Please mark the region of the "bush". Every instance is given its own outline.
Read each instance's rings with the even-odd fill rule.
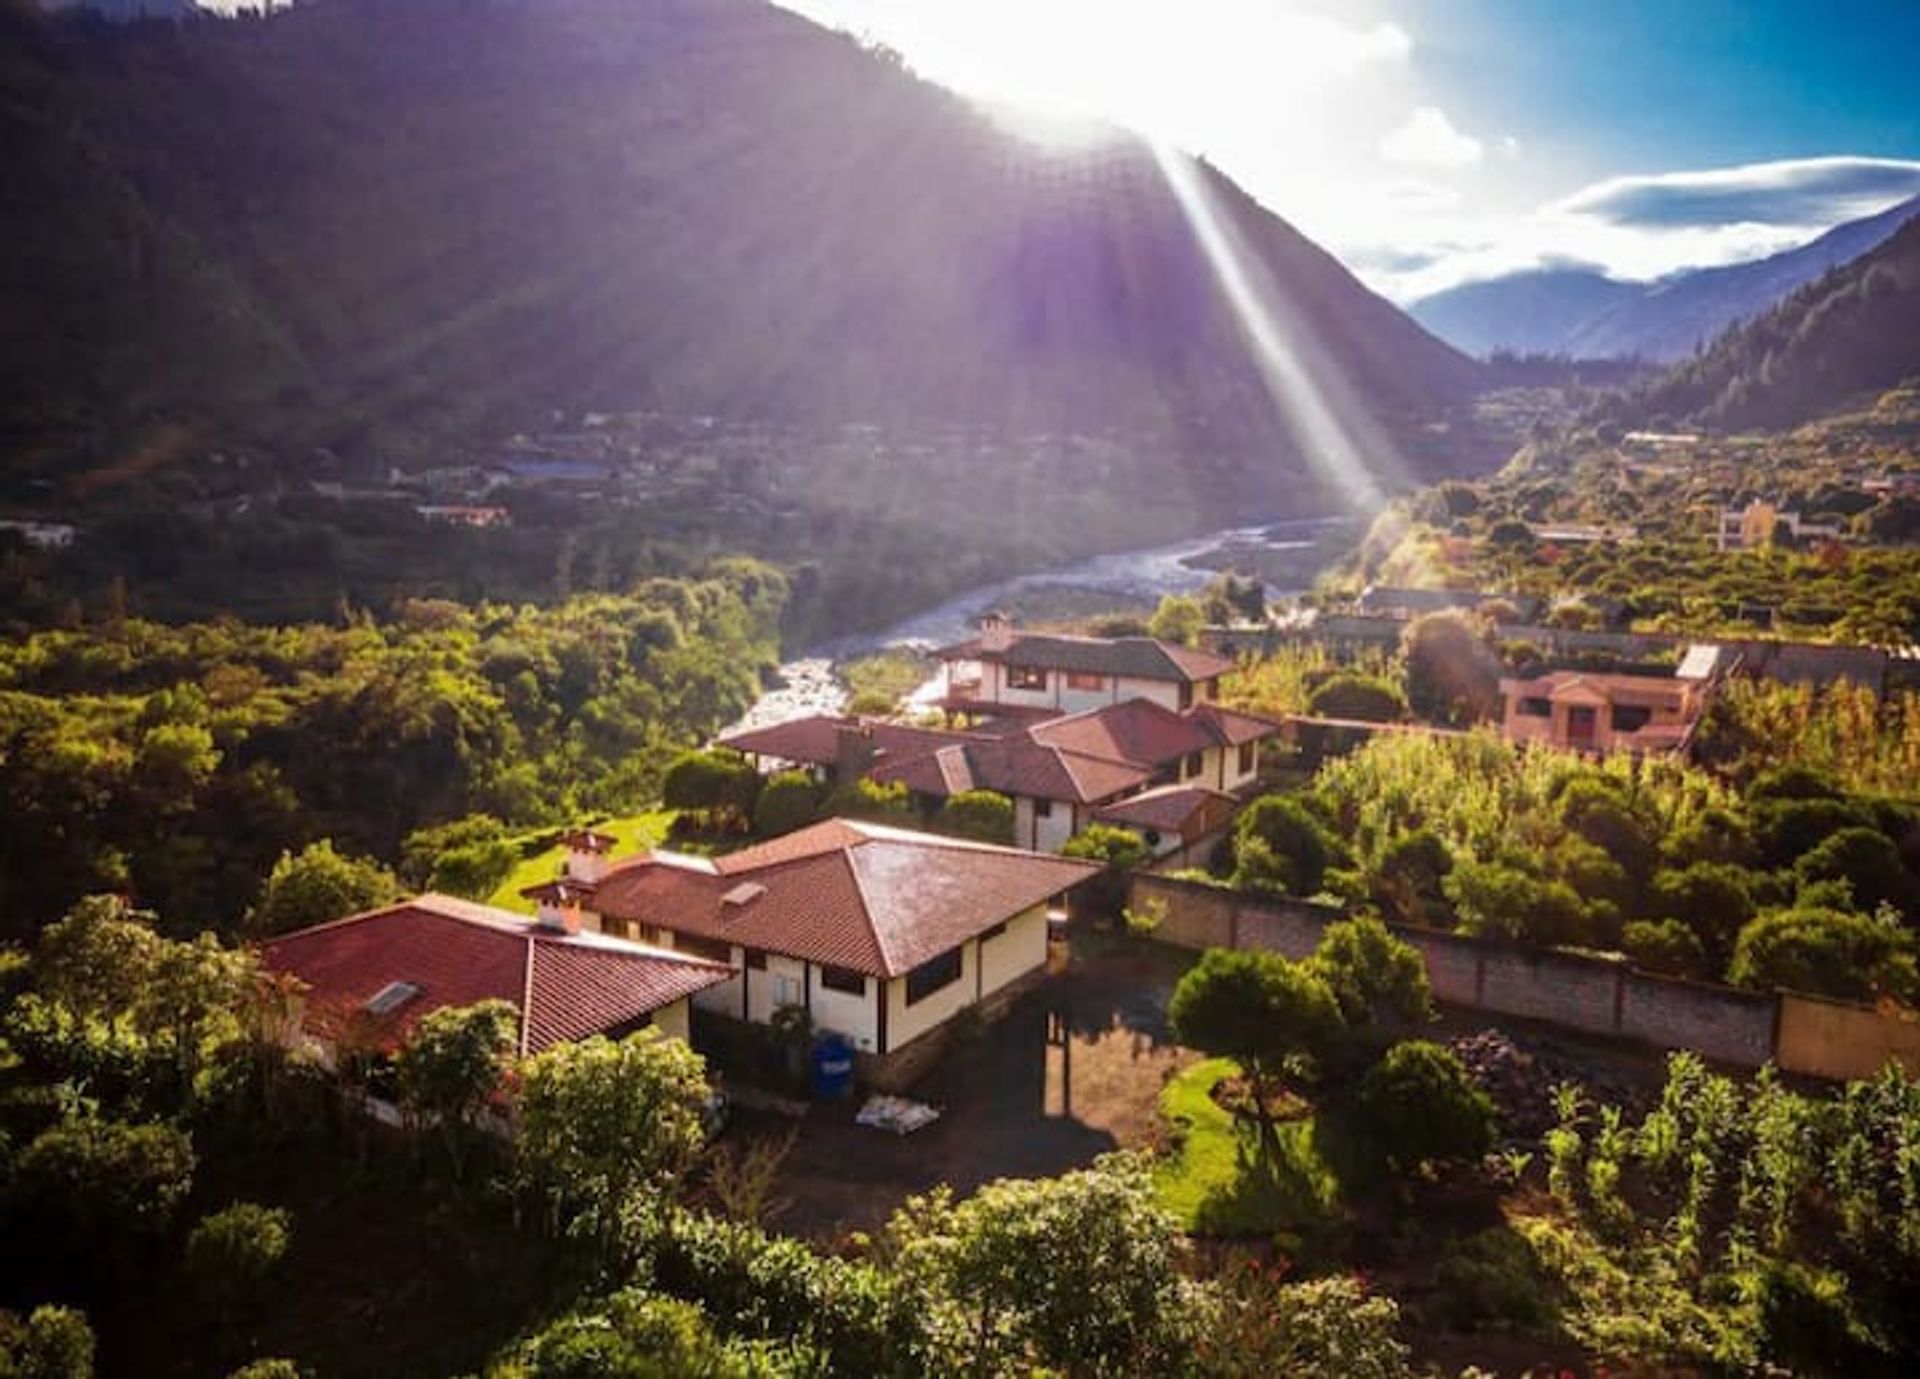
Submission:
[[[15,1163],[11,1189],[17,1203],[36,1221],[71,1233],[77,1246],[134,1232],[157,1233],[165,1228],[190,1189],[196,1161],[189,1136],[170,1125],[70,1119],[44,1131],[22,1151]]]
[[[1503,862],[1472,862],[1459,865],[1446,881],[1446,892],[1459,912],[1462,932],[1500,937],[1548,946],[1580,943],[1588,938],[1587,910],[1571,887],[1561,881],[1547,881]]]
[[[1752,917],[1756,909],[1750,888],[1750,874],[1738,867],[1717,862],[1697,862],[1683,870],[1663,872],[1656,878],[1653,890],[1653,907],[1658,914],[1674,917],[1694,936],[1696,942],[1705,946],[1717,965],[1724,966],[1738,933]]]
[[[1630,922],[1625,926],[1622,938],[1622,950],[1638,966],[1649,972],[1672,976],[1698,978],[1710,975],[1710,966],[1706,951],[1697,935],[1680,920]]]
[[[287,1211],[240,1201],[199,1221],[187,1239],[185,1265],[200,1291],[222,1313],[250,1298],[284,1257],[291,1244],[291,1217]]]
[[[1311,960],[1337,999],[1344,1019],[1349,1026],[1373,1023],[1386,1015],[1408,1022],[1429,1019],[1432,1014],[1431,988],[1420,951],[1395,936],[1378,918],[1364,916],[1334,922],[1326,928]]]
[[[1012,845],[1015,840],[1015,811],[1012,799],[991,790],[968,790],[949,797],[934,817],[933,826],[942,832],[986,843]]]
[[[1407,704],[1398,687],[1381,677],[1343,671],[1332,676],[1315,689],[1308,700],[1309,713],[1322,717],[1373,722],[1397,722],[1406,716]]]
[[[627,1289],[586,1310],[560,1317],[520,1346],[501,1373],[514,1379],[676,1379],[680,1376],[701,1376],[705,1379],[739,1379],[800,1371],[800,1365],[772,1367],[772,1356],[743,1353],[716,1337],[705,1315],[697,1305]]]
[[[1552,1322],[1556,1309],[1551,1283],[1531,1244],[1508,1228],[1496,1227],[1462,1239],[1450,1247],[1435,1271],[1439,1305],[1447,1325],[1464,1331],[1490,1327],[1534,1331]]]
[[[0,1311],[0,1379],[90,1379],[94,1372],[95,1339],[85,1316],[75,1309],[50,1305],[37,1307],[24,1321],[11,1312]]]
[[[763,837],[775,837],[808,825],[817,819],[822,792],[811,776],[803,771],[791,770],[777,773],[766,780],[754,808],[753,822],[756,833]]]
[[[1148,859],[1150,853],[1144,841],[1130,830],[1108,824],[1093,824],[1070,839],[1061,849],[1062,856],[1102,863],[1106,870],[1081,886],[1074,894],[1075,912],[1107,919],[1119,917],[1124,906],[1128,889],[1127,872]]]
[[[1888,913],[1871,916],[1831,909],[1805,907],[1765,913],[1748,924],[1739,935],[1727,976],[1734,984],[1761,989],[1781,988],[1840,999],[1870,1001],[1883,994],[1910,1002],[1920,993],[1914,936]]]
[[[1825,879],[1848,882],[1855,905],[1870,910],[1884,903],[1910,914],[1914,907],[1915,879],[1906,867],[1895,844],[1885,834],[1869,828],[1849,827],[1834,833],[1799,858],[1793,870],[1802,886]]]
[[[252,927],[260,933],[276,934],[320,924],[387,904],[402,894],[398,879],[376,862],[337,853],[331,841],[323,839],[296,853],[283,853],[272,869],[249,919]]]
[[[1500,710],[1500,661],[1472,622],[1457,612],[1437,612],[1412,619],[1403,631],[1401,646],[1406,665],[1406,700],[1414,713],[1438,724],[1457,726],[1496,717]]]
[[[670,764],[663,779],[663,801],[668,808],[698,811],[715,822],[725,816],[749,818],[761,787],[761,778],[750,762],[740,755],[720,748],[685,752]]]
[[[1269,1271],[1247,1261],[1224,1273],[1196,1330],[1197,1373],[1210,1379],[1246,1379],[1250,1376],[1284,1376],[1288,1379],[1415,1379],[1408,1348],[1398,1340],[1399,1308],[1389,1296],[1367,1294],[1354,1278],[1332,1277],[1281,1285],[1277,1268]]]
[[[1431,1162],[1476,1160],[1491,1147],[1494,1133],[1494,1109],[1490,1098],[1473,1083],[1459,1059],[1450,1050],[1424,1040],[1397,1043],[1362,1080],[1356,1104],[1371,1137],[1392,1164],[1406,1170]]]
[[[226,1379],[304,1379],[303,1373],[295,1362],[287,1358],[271,1357],[255,1360],[230,1373]]]
[[[916,821],[906,786],[900,783],[880,784],[864,777],[849,784],[840,786],[830,793],[821,808],[821,816],[859,819],[898,826],[907,826]]]
[[[1296,798],[1270,794],[1257,799],[1241,815],[1237,828],[1235,885],[1240,888],[1309,896],[1320,891],[1331,859],[1331,845],[1319,820]]]

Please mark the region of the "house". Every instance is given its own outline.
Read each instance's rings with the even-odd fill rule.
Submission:
[[[1197,783],[1164,785],[1095,809],[1094,821],[1128,829],[1138,834],[1155,859],[1163,859],[1187,849],[1186,863],[1201,866],[1208,860],[1204,853],[1225,834],[1239,808],[1239,798]]]
[[[994,612],[980,618],[978,637],[936,651],[943,664],[941,694],[934,704],[950,713],[970,716],[1048,716],[1073,713],[1134,698],[1149,699],[1177,712],[1217,698],[1219,680],[1235,663],[1214,653],[1145,637],[1104,638],[1016,632],[1006,614]]]
[[[762,764],[799,763],[838,783],[865,776],[885,784],[902,784],[926,813],[953,795],[987,789],[1008,796],[1015,805],[1015,842],[1037,851],[1055,851],[1094,820],[1098,808],[1162,784],[1194,783],[1225,794],[1243,790],[1257,779],[1261,743],[1281,731],[1278,724],[1208,702],[1179,713],[1152,699],[1131,698],[1072,714],[1016,720],[994,719],[969,731],[941,731],[862,719],[814,717],[728,735],[719,744],[752,755]]]
[[[454,504],[422,504],[415,506],[414,511],[424,521],[431,525],[463,527],[479,529],[511,526],[511,515],[508,509],[499,506]]]
[[[783,1007],[804,1008],[816,1029],[840,1034],[853,1047],[862,1077],[879,1086],[902,1086],[920,1071],[942,1041],[932,1037],[970,1006],[994,1011],[1045,973],[1049,902],[1098,873],[1098,864],[836,818],[726,856],[705,859],[656,850],[613,864],[593,882],[569,875],[525,891],[547,911],[576,906],[586,927],[638,938],[730,968],[730,978],[693,995],[697,1012],[724,1020],[766,1026]]]
[[[390,1053],[403,1044],[422,1017],[434,1010],[499,998],[516,1008],[518,1052],[523,1055],[598,1033],[618,1035],[649,1024],[685,1039],[689,1032],[689,999],[732,978],[727,967],[692,954],[645,946],[583,928],[578,909],[555,908],[540,920],[430,892],[393,905],[265,940],[258,948],[265,969],[295,976],[308,988],[302,1023],[305,1034],[326,1045],[349,1037]]]
[[[1806,520],[1798,511],[1778,509],[1774,504],[1756,500],[1743,507],[1735,506],[1719,508],[1716,532],[1716,548],[1722,551],[1762,547],[1772,542],[1778,529],[1784,526],[1792,540],[1824,539],[1836,541],[1843,533],[1839,523],[1819,523]]]
[[[78,529],[70,524],[32,520],[0,519],[0,532],[12,532],[28,544],[38,549],[51,551],[68,549],[72,546]]]
[[[1566,749],[1600,753],[1623,751],[1647,754],[1669,753],[1684,746],[1706,703],[1712,680],[1704,677],[1558,671],[1530,679],[1501,679],[1500,688],[1504,700],[1503,735],[1515,743],[1542,742]]]

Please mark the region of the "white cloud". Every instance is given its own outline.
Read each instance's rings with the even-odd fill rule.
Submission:
[[[1580,190],[1558,204],[1561,210],[1617,224],[1710,227],[1737,221],[1798,227],[1831,224],[1869,214],[1920,193],[1920,161],[1837,156],[1750,164],[1724,168],[1617,177]]]
[[[1455,168],[1473,165],[1481,160],[1484,150],[1482,142],[1456,128],[1444,112],[1436,107],[1424,106],[1415,109],[1402,124],[1382,138],[1379,144],[1380,154],[1391,161],[1443,168]]]

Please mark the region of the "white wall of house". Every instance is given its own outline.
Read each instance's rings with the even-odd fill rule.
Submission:
[[[812,973],[811,1008],[814,1028],[839,1034],[860,1051],[878,1052],[878,1027],[877,978],[864,977],[861,993],[842,992],[827,988],[821,980],[820,969],[816,966]]]
[[[654,1012],[652,1019],[653,1025],[668,1035],[686,1041],[690,1038],[690,1019],[688,998],[682,998]]]
[[[1044,965],[1047,957],[1047,924],[1045,906],[1035,906],[1008,921],[1005,931],[995,937],[979,940],[980,993],[989,996],[1026,973]]]
[[[1077,811],[1074,805],[1061,801],[1039,802],[1030,797],[1018,796],[1014,798],[1015,826],[1015,842],[1017,846],[1040,852],[1057,852],[1077,831]],[[1048,810],[1045,817],[1039,816],[1043,802]]]
[[[806,998],[807,964],[800,960],[777,954],[764,954],[764,969],[747,969],[745,975],[748,986],[747,1018],[754,1023],[770,1023],[774,1013],[784,1005],[803,1005]],[[740,1012],[737,1006],[733,1013],[737,1016]]]
[[[1177,711],[1214,698],[1212,681],[1193,686],[1190,702],[1182,704],[1182,686],[1175,682],[1124,676],[1074,674],[1053,669],[1037,672],[1042,682],[1033,687],[1018,688],[1009,683],[1009,668],[996,661],[947,663],[948,690],[952,694],[978,666],[980,680],[972,696],[981,701],[1055,710],[1067,715],[1131,699],[1147,699]]]
[[[891,979],[886,986],[887,1012],[887,1052],[893,1052],[946,1020],[976,999],[977,941],[970,940],[961,946],[961,969],[959,979],[909,1006],[906,999],[907,978],[903,976]]]

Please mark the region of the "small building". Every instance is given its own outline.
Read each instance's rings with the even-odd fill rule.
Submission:
[[[1006,614],[993,612],[979,619],[979,636],[936,652],[943,663],[943,681],[937,707],[969,716],[1025,713],[1070,714],[1135,698],[1149,699],[1177,712],[1217,698],[1219,678],[1233,668],[1233,662],[1214,653],[1145,637],[1102,638],[1016,632]]]
[[[995,1010],[1045,975],[1049,903],[1099,872],[1098,864],[836,818],[732,854],[711,859],[655,850],[615,864],[593,884],[567,876],[524,892],[544,905],[576,905],[587,928],[639,938],[729,968],[729,978],[692,997],[701,1016],[765,1026],[785,1006],[805,1009],[814,1028],[846,1038],[867,1081],[879,1086],[902,1086],[921,1071],[941,1042],[931,1037],[969,1006]]]
[[[570,926],[563,906],[540,920],[430,892],[393,905],[265,940],[258,948],[265,969],[294,976],[308,988],[301,1026],[306,1036],[327,1047],[347,1040],[388,1053],[401,1047],[421,1018],[432,1011],[496,998],[511,1004],[518,1014],[517,1052],[526,1056],[560,1042],[603,1033],[616,1036],[650,1024],[683,1039],[690,1033],[689,999],[730,979],[730,968],[692,954],[641,945],[582,927],[576,904]]]
[[[0,533],[14,533],[27,543],[37,549],[52,551],[71,548],[77,533],[77,528],[71,524],[33,520],[3,519],[0,523]]]
[[[1704,707],[1711,683],[1709,679],[1614,673],[1559,671],[1529,679],[1501,679],[1500,688],[1504,700],[1503,735],[1515,743],[1540,742],[1571,750],[1598,753],[1626,751],[1644,754],[1667,754],[1684,746]]]
[[[1843,534],[1839,523],[1822,523],[1810,521],[1797,511],[1780,509],[1768,502],[1756,500],[1742,507],[1735,506],[1719,508],[1715,543],[1720,551],[1758,548],[1770,544],[1782,526],[1794,541],[1817,539],[1836,540]]]
[[[1163,859],[1184,851],[1187,864],[1199,865],[1208,860],[1200,853],[1224,837],[1241,804],[1237,797],[1197,784],[1170,784],[1102,806],[1094,812],[1094,821],[1128,829],[1138,834],[1155,859]]]
[[[432,525],[462,527],[476,529],[503,528],[511,525],[511,514],[506,507],[483,505],[442,504],[415,505],[414,511],[423,520]]]

